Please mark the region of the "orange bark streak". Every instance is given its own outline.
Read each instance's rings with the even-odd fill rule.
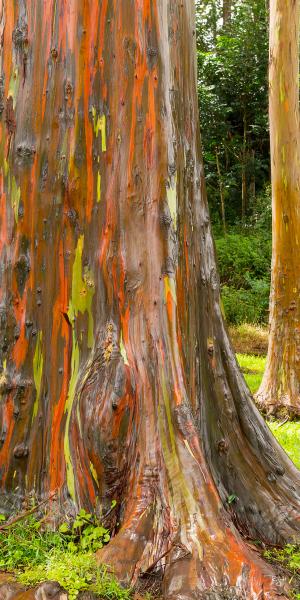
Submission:
[[[10,394],[6,400],[5,405],[3,409],[3,424],[6,428],[7,432],[4,444],[0,450],[0,463],[2,467],[1,487],[4,488],[6,480],[8,466],[9,462],[8,459],[10,451],[10,445],[12,437],[14,427],[13,408],[13,400]]]

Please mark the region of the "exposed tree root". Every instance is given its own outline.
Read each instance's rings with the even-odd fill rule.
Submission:
[[[260,411],[266,418],[271,416],[277,419],[281,419],[294,420],[300,418],[300,397],[298,405],[293,405],[290,399],[286,396],[282,396],[277,399],[267,396],[262,392],[258,392],[255,397],[255,401]]]
[[[199,546],[196,542],[187,546],[175,543],[169,552],[157,565],[158,578],[164,598],[170,599],[193,600],[201,598],[210,598],[214,600],[224,599],[255,600],[271,600],[287,597],[288,587],[284,580],[278,581],[272,568],[246,546],[237,533],[230,528],[221,540],[207,539],[204,545],[199,538]],[[135,584],[141,573],[142,565],[148,564],[151,548],[146,535],[142,535],[141,523],[135,535],[132,530],[121,531],[105,550],[98,553],[99,561],[113,565],[115,573],[124,584]],[[144,525],[148,531],[149,521],[145,520]],[[145,590],[148,582],[143,580]]]
[[[121,582],[127,585],[134,585],[138,582],[141,589],[141,577],[146,588],[148,575],[157,573],[163,596],[167,599],[192,600],[202,598],[220,599],[269,600],[287,597],[288,589],[286,582],[277,580],[271,566],[261,559],[257,553],[248,547],[230,521],[227,514],[213,499],[209,507],[195,508],[195,512],[188,515],[182,497],[182,503],[178,505],[178,514],[174,514],[174,504],[167,510],[162,511],[159,503],[153,503],[141,509],[143,504],[138,501],[119,532],[108,545],[97,554],[99,562],[111,565],[115,574]],[[172,491],[166,497],[172,497]],[[188,488],[184,491],[188,496]]]

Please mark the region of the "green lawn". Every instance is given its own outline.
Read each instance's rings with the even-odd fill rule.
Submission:
[[[277,421],[269,421],[268,424],[274,435],[298,468],[300,469],[300,422],[289,422],[281,424]],[[253,394],[258,390],[264,371],[266,360],[265,356],[258,356],[242,354],[237,354],[237,358],[249,388]]]
[[[300,469],[300,422],[288,422],[281,425],[277,421],[272,422],[267,422],[274,435],[298,468]]]
[[[258,389],[264,372],[266,361],[266,356],[258,356],[243,354],[237,354],[237,358],[244,375],[246,381],[250,390],[254,394]]]

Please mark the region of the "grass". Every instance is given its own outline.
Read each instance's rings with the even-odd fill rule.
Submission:
[[[300,469],[300,422],[287,422],[282,424],[277,421],[268,421],[269,426],[274,435],[285,451],[298,468]],[[237,354],[237,358],[244,375],[246,381],[250,390],[253,394],[257,392],[265,369],[266,357],[243,354]]]
[[[96,517],[81,510],[73,522],[63,523],[57,532],[45,527],[45,522],[37,520],[35,516],[31,515],[11,525],[7,524],[6,529],[0,530],[0,570],[7,572],[12,572],[16,580],[27,587],[34,587],[48,580],[57,581],[67,593],[70,600],[76,600],[79,593],[84,591],[93,593],[104,599],[111,600],[128,600],[132,597],[131,590],[122,588],[107,567],[103,565],[98,565],[94,552],[108,542],[110,537],[107,529],[103,527]],[[0,514],[0,521],[5,524],[5,517]]]
[[[237,358],[244,375],[246,381],[250,390],[253,394],[257,392],[262,379],[265,367],[266,361],[266,356],[259,356],[244,354],[237,354]]]
[[[235,351],[247,355],[255,355],[262,356],[266,355],[268,346],[268,328],[260,325],[244,323],[236,326],[231,325],[229,328],[230,335]]]
[[[275,421],[273,422],[267,422],[270,428],[274,435],[285,451],[297,467],[300,470],[300,422],[287,422],[281,425],[281,424]]]
[[[264,557],[273,563],[277,563],[282,565],[289,570],[291,576],[290,579],[290,583],[296,584],[299,591],[300,562],[300,546],[289,544],[287,544],[284,548],[280,549],[276,548],[270,548],[264,552]],[[300,600],[300,594],[295,591],[291,590],[289,597],[295,600]]]
[[[20,583],[30,587],[38,585],[46,580],[58,582],[68,593],[69,600],[75,600],[80,592],[87,591],[93,593],[102,598],[109,600],[129,600],[131,596],[131,590],[121,588],[118,582],[109,572],[105,566],[99,566],[94,555],[90,553],[81,553],[76,554],[65,552],[54,551],[48,555],[48,557],[45,563],[35,566],[29,566],[22,572],[20,572],[17,578]]]

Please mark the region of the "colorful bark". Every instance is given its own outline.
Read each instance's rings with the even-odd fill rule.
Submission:
[[[257,399],[268,413],[300,415],[300,257],[299,249],[300,213],[300,161],[299,128],[299,12],[300,4],[298,0],[288,3],[283,0],[273,0],[270,5],[270,119],[272,174],[273,219],[273,245],[272,280],[270,306],[270,332],[267,365],[263,381]]]
[[[112,563],[121,579],[134,579],[156,561],[164,570],[165,597],[193,598],[212,590],[218,599],[225,584],[249,599],[276,597],[272,573],[244,543],[237,529],[270,542],[279,543],[299,535],[299,474],[277,444],[255,408],[237,366],[221,317],[217,274],[204,187],[196,96],[194,11],[192,1],[162,0],[103,0],[99,3],[80,0],[50,0],[46,3],[21,0],[3,0],[1,26],[3,33],[2,74],[4,109],[1,122],[1,366],[1,510],[16,508],[32,490],[40,497],[56,490],[61,512],[81,506],[107,511],[113,498],[119,505],[109,524],[117,535],[99,559]],[[228,510],[227,497],[234,493],[238,498],[234,510]]]

